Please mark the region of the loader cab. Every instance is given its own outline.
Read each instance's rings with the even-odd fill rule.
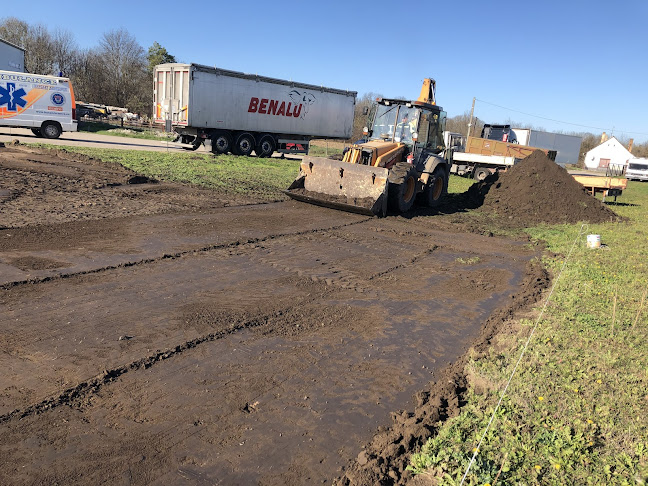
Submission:
[[[373,112],[373,120],[369,134],[369,140],[379,140],[403,143],[411,149],[417,148],[426,149],[435,153],[440,153],[444,149],[443,134],[445,128],[446,114],[439,106],[418,102],[404,102],[400,100],[394,100],[378,99]]]

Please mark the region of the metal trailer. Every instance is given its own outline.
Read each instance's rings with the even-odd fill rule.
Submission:
[[[212,152],[223,154],[229,152],[239,155],[249,155],[254,151],[257,156],[268,157],[275,151],[286,152],[307,152],[309,141],[314,138],[347,139],[351,137],[357,92],[342,90],[249,74],[196,64],[169,63],[156,66],[154,73],[154,122],[165,126],[168,131],[174,130],[178,135],[178,141],[186,148],[196,149],[202,142],[211,141]]]
[[[614,196],[615,202],[617,199],[627,187],[627,179],[607,176],[581,175],[576,174],[572,175],[575,180],[585,187],[586,190],[593,196],[598,193],[603,194],[603,202],[607,196]]]
[[[582,141],[582,137],[577,136],[546,132],[533,129],[525,129],[513,128],[519,144],[532,146],[539,148],[553,150],[557,152],[555,162],[560,165],[573,164],[577,164],[578,162]]]
[[[491,155],[485,155],[462,152],[452,152],[452,165],[450,171],[455,174],[471,176],[475,179],[481,181],[491,174],[500,171],[505,171],[523,159],[511,156]]]

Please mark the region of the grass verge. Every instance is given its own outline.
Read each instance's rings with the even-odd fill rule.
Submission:
[[[160,140],[165,141],[174,139],[176,135],[173,133],[168,133],[157,130],[144,127],[122,126],[119,124],[112,124],[100,121],[96,122],[80,121],[78,131],[105,135],[152,140]]]
[[[266,201],[282,200],[288,198],[281,191],[289,186],[299,172],[299,161],[279,158],[257,158],[228,155],[216,156],[211,154],[191,152],[184,153],[172,152],[131,151],[116,149],[104,149],[81,147],[57,146],[55,150],[63,150],[67,152],[80,154],[107,162],[115,162],[140,174],[162,180],[194,184],[214,189],[226,196],[242,196],[257,200]],[[52,149],[51,145],[39,144],[35,146]]]
[[[587,249],[584,235],[580,238],[558,281],[541,320],[537,321],[540,312],[518,322],[513,333],[500,335],[487,357],[473,357],[465,371],[471,384],[465,398],[466,404],[459,415],[439,425],[439,431],[410,462],[410,469],[429,477],[433,484],[448,485],[459,484],[491,417],[506,383],[534,326],[538,325],[464,483],[468,485],[543,484],[645,484],[648,477],[648,404],[648,256],[645,245],[648,240],[648,184],[630,182],[620,204],[610,206],[619,214],[629,218],[629,222],[589,225],[584,234],[600,234],[604,246],[599,249]],[[552,270],[556,280],[580,228],[580,224],[529,228],[525,231],[534,239],[546,242],[545,264]]]

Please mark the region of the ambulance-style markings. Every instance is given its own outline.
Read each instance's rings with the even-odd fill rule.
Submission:
[[[0,85],[0,106],[7,105],[7,111],[15,112],[17,110],[17,106],[24,108],[27,103],[25,99],[21,99],[27,94],[23,88],[16,90],[15,87],[15,83],[7,83],[7,88],[2,88]]]

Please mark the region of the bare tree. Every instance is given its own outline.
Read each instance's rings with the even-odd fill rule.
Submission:
[[[109,91],[103,94],[105,104],[114,105],[140,111],[151,108],[152,100],[152,91],[147,72],[148,64],[144,49],[139,45],[134,37],[122,28],[104,33],[97,52],[101,57],[106,67],[106,75],[105,84]]]
[[[64,76],[69,76],[72,72],[75,61],[79,54],[77,46],[72,34],[68,31],[57,29],[52,36],[52,58],[57,74]]]

